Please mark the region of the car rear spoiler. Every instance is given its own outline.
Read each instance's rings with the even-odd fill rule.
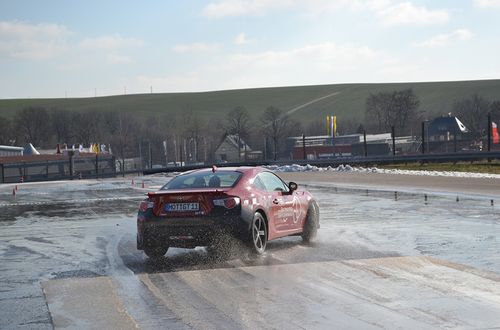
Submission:
[[[223,193],[227,192],[230,188],[197,188],[195,189],[191,189],[167,190],[152,192],[148,192],[147,195],[150,198],[158,197],[166,195],[185,195],[189,194],[210,193]]]

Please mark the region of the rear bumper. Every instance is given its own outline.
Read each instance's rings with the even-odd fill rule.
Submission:
[[[246,238],[249,232],[249,224],[239,215],[225,215],[210,217],[196,217],[176,218],[154,217],[147,218],[143,217],[139,214],[137,221],[137,249],[143,250],[146,245],[159,245],[163,246],[192,248],[198,246],[204,246],[211,245],[218,236],[225,234],[230,234],[239,238]]]

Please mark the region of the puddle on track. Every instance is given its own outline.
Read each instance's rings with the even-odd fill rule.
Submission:
[[[380,251],[393,251],[402,255],[414,256],[423,255],[432,256],[450,261],[464,264],[486,270],[500,273],[500,200],[492,204],[490,198],[473,197],[461,195],[445,194],[404,193],[392,191],[378,191],[329,187],[311,185],[307,187],[319,201],[322,227],[319,233],[319,241],[333,241],[354,242],[371,250]]]

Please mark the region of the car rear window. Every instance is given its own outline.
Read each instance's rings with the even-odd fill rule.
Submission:
[[[180,175],[174,178],[161,188],[161,190],[193,189],[194,188],[227,188],[234,187],[242,175],[242,172],[232,171],[218,171],[214,173],[205,171],[203,172],[196,172]]]

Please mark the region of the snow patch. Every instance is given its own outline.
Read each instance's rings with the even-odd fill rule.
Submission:
[[[455,177],[484,178],[489,178],[500,179],[500,174],[479,173],[471,172],[438,171],[420,170],[411,170],[389,169],[380,169],[376,167],[355,167],[348,165],[344,165],[342,164],[336,167],[321,167],[313,166],[309,164],[305,165],[291,164],[293,165],[282,165],[284,166],[274,165],[264,166],[265,168],[275,172],[322,172],[326,171],[335,172],[347,172],[370,173],[382,173],[386,174],[409,175],[432,176]]]

